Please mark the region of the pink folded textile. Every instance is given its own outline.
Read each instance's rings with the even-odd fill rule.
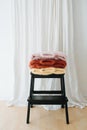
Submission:
[[[32,60],[45,59],[53,59],[58,60],[59,59],[66,60],[66,56],[61,52],[58,52],[54,53],[39,53],[33,54],[31,58]]]

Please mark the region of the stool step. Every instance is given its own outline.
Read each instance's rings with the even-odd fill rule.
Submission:
[[[61,77],[65,75],[63,74],[54,74],[44,75],[40,75],[31,73],[34,79],[35,78],[61,78]]]
[[[66,104],[68,100],[67,97],[61,96],[33,96],[31,100],[29,97],[28,102],[29,100],[30,104],[38,104],[36,105],[43,104],[43,105],[46,104],[50,105],[53,104],[58,105],[58,104],[62,105],[60,104]]]
[[[44,91],[43,90],[41,91],[34,91],[31,93],[36,94],[62,94],[64,92],[60,90],[59,91],[55,90],[51,91],[53,90],[46,91],[48,90]]]

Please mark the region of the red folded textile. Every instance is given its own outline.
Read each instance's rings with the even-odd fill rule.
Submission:
[[[66,62],[66,61],[59,59],[60,60],[49,59],[51,60],[47,59],[44,60],[44,59],[39,60],[41,59],[37,60],[31,60],[29,64],[29,67],[32,68],[45,68],[50,67],[61,68],[65,68],[67,63]]]

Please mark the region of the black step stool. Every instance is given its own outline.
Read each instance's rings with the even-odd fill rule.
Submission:
[[[69,124],[68,108],[68,103],[67,105],[68,100],[66,96],[65,89],[64,74],[56,74],[44,75],[40,75],[31,73],[31,80],[30,89],[30,93],[29,97],[27,101],[28,101],[27,116],[27,124],[29,123],[30,111],[30,107],[32,107],[34,105],[47,105],[45,104],[50,105],[61,105],[62,108],[65,108],[66,119],[66,123]],[[60,78],[61,88],[61,90],[57,90],[53,91],[54,90],[47,91],[43,90],[45,91],[35,91],[34,88],[34,82],[35,78]],[[46,94],[50,94],[48,95],[46,97]],[[41,94],[43,95],[40,95]]]

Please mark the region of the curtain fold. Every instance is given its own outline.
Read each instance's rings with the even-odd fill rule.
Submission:
[[[29,92],[30,77],[29,72],[28,63],[30,59],[31,54],[33,53],[40,52],[44,52],[49,51],[47,52],[56,51],[62,51],[66,54],[67,58],[68,66],[67,64],[66,81],[66,85],[67,97],[68,95],[70,105],[77,105],[82,107],[82,106],[86,105],[86,101],[83,98],[79,90],[77,74],[75,66],[74,56],[73,43],[73,36],[74,38],[73,31],[73,17],[72,4],[72,0],[14,0],[14,5],[15,25],[15,59],[14,64],[15,76],[14,74],[15,79],[14,90],[14,94],[12,104],[22,104],[20,105],[26,104],[26,102]],[[58,89],[59,87],[59,81],[56,79],[46,79],[40,80],[40,79],[35,82],[35,88],[38,89],[47,89],[51,90],[52,89]],[[58,107],[59,106],[54,106],[50,105],[52,106],[45,106],[46,109],[57,109]]]

